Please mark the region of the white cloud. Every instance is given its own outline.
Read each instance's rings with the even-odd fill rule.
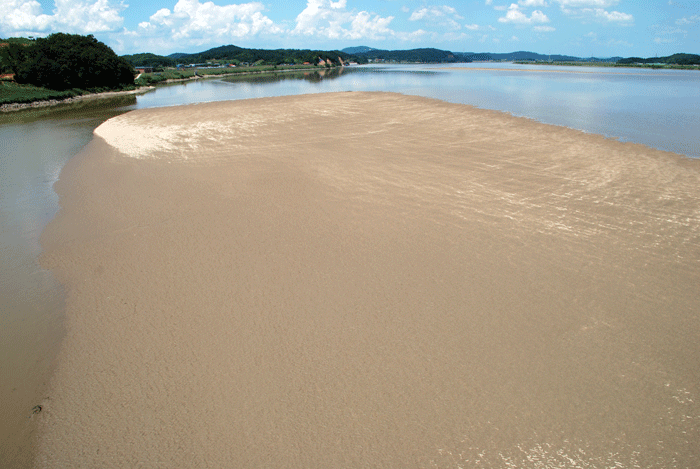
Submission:
[[[116,30],[124,22],[120,14],[127,7],[122,3],[116,3],[109,0],[56,0],[54,9],[51,15],[43,13],[41,4],[35,0],[1,0],[0,5],[0,30],[10,34],[40,34],[58,31],[70,33],[79,33],[86,34]]]
[[[263,33],[275,34],[284,31],[262,13],[265,5],[257,2],[219,6],[210,1],[202,3],[198,0],[179,0],[172,10],[165,8],[159,10],[149,18],[149,21],[138,25],[142,29],[157,31],[157,35],[170,37],[175,41],[186,38],[195,44],[204,44],[210,42],[226,41],[231,38],[239,38],[253,36]]]
[[[41,6],[37,1],[10,0],[0,2],[0,30],[11,32],[16,31],[46,31],[55,20],[52,16],[43,14]]]
[[[676,21],[676,24],[681,25],[688,25],[700,22],[700,15],[693,15],[689,17],[684,17]]]
[[[553,0],[560,4],[561,8],[608,8],[618,4],[620,0]]]
[[[389,27],[393,17],[382,17],[363,11],[356,13],[347,10],[345,0],[334,2],[327,0],[308,0],[306,8],[296,17],[296,25],[291,34],[315,36],[331,39],[383,39],[396,34]]]
[[[548,26],[536,26],[532,29],[537,32],[552,32],[556,30],[554,27]]]
[[[654,40],[655,43],[660,44],[672,44],[676,42],[674,38],[665,38],[655,37]]]
[[[544,1],[546,0],[519,0],[518,3],[520,6],[527,7],[546,7],[549,5]]]
[[[417,20],[435,18],[440,18],[448,16],[452,16],[462,20],[462,17],[458,15],[456,9],[452,7],[444,5],[445,6],[441,6],[423,7],[418,10],[414,11],[409,20],[413,21]]]
[[[601,8],[597,8],[595,9],[582,9],[581,11],[586,14],[594,14],[596,18],[597,18],[612,22],[631,22],[634,20],[633,15],[628,14],[616,11],[609,12]]]
[[[456,9],[446,5],[442,6],[436,6],[424,7],[414,11],[409,18],[409,21],[424,21],[434,26],[454,30],[460,29],[460,25],[458,21],[464,18],[458,14]]]
[[[543,23],[549,22],[549,18],[545,14],[538,10],[533,11],[529,17],[521,11],[519,5],[515,4],[511,4],[505,16],[498,19],[499,22],[506,23],[526,24]]]
[[[351,28],[347,33],[347,37],[354,39],[368,38],[369,39],[380,39],[392,35],[393,31],[389,29],[389,25],[393,19],[393,17],[380,17],[376,14],[373,18],[369,13],[362,11],[356,15],[351,24]]]
[[[477,24],[467,24],[469,25],[465,25],[465,28],[474,31],[479,29],[479,25]]]

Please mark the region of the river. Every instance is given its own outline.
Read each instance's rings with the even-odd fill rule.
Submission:
[[[246,76],[227,79],[207,79],[160,87],[147,94],[8,113],[0,117],[0,311],[0,398],[5,404],[0,409],[0,467],[29,467],[31,463],[34,406],[45,397],[53,358],[58,349],[63,331],[61,286],[37,263],[41,250],[39,238],[43,229],[59,209],[58,199],[52,188],[64,164],[92,139],[92,130],[109,118],[133,109],[225,100],[344,91],[391,91],[503,111],[541,121],[642,144],[692,157],[700,157],[700,73],[695,71],[543,66],[481,63],[475,64],[359,67],[325,73],[305,73]]]

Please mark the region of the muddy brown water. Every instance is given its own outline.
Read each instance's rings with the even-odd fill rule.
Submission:
[[[67,329],[48,399],[42,401],[40,467],[92,466],[405,467],[698,467],[699,395],[700,167],[697,160],[462,105],[384,93],[344,93],[137,111],[109,121],[83,153],[65,168],[57,189],[64,208],[44,232],[42,263],[66,285]],[[172,145],[164,148],[153,135],[165,137]]]

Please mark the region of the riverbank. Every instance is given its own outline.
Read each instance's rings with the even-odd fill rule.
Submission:
[[[170,69],[162,72],[143,74],[139,75],[140,79],[136,84],[162,84],[177,83],[206,78],[220,78],[266,74],[275,73],[283,73],[306,72],[313,71],[322,74],[332,70],[343,70],[345,66],[322,67],[310,65],[303,65],[287,66],[281,69],[277,66],[265,65],[263,66],[231,67],[190,69],[179,71]]]
[[[696,359],[700,351],[696,287],[700,279],[700,162],[650,148],[463,105],[388,93],[331,93],[138,110],[112,118],[95,130],[97,138],[65,166],[55,187],[63,208],[42,234],[42,262],[66,287],[66,333],[46,400],[40,403],[38,467],[204,466],[287,467],[413,467],[579,465],[644,467],[695,466],[700,406]]]
[[[36,101],[28,103],[13,103],[0,105],[0,112],[10,112],[36,108],[41,108],[77,102],[87,100],[91,100],[119,96],[139,94],[144,94],[154,89],[154,86],[144,86],[133,90],[113,91],[86,94],[63,99],[55,99]]]
[[[598,67],[648,69],[673,70],[700,70],[700,65],[657,64],[650,64],[630,63],[622,64],[610,62],[564,62],[532,61],[514,61],[513,64],[528,65],[539,65],[577,67]]]

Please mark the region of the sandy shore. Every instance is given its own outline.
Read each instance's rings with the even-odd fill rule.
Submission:
[[[67,287],[66,333],[48,398],[42,403],[37,467],[403,467],[697,467],[700,462],[700,296],[700,161],[468,106],[388,93],[339,93],[252,100],[133,111],[107,121],[95,131],[97,138],[65,167],[56,186],[62,209],[43,234],[43,262]]]

